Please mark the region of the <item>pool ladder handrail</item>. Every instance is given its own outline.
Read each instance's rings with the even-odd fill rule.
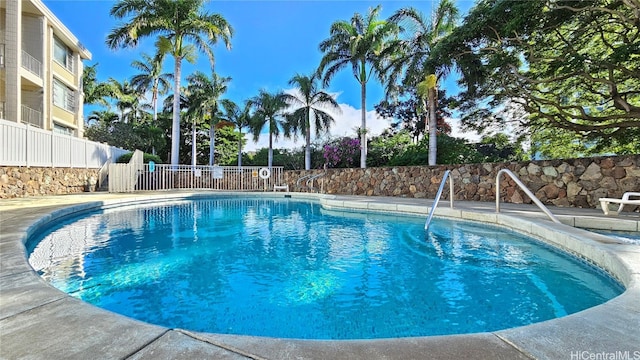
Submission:
[[[447,179],[449,179],[450,189],[449,199],[450,201],[450,208],[454,209],[453,208],[453,204],[454,188],[453,179],[450,175],[450,170],[446,170],[444,174],[443,178],[441,182],[435,198],[425,224],[425,231],[428,229],[436,208],[439,202]]]
[[[525,193],[538,207],[541,210],[554,222],[559,224],[561,223],[550,211],[529,189],[511,170],[507,169],[502,169],[497,173],[496,180],[496,212],[499,213],[500,211],[500,178],[502,174],[508,174],[511,178]]]
[[[327,174],[324,172],[310,177],[306,182],[306,185],[309,189],[312,193],[315,188],[312,185],[314,180]]]
[[[314,174],[309,174],[305,175],[299,178],[296,182],[296,189],[300,187],[300,182],[301,184],[302,180],[306,179],[312,176]]]

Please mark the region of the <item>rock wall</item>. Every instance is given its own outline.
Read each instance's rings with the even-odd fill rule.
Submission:
[[[48,195],[56,195],[69,194],[95,190],[95,179],[97,179],[98,169],[70,168],[15,167],[0,167],[0,198],[9,198]],[[94,184],[92,189],[89,184],[90,182]]]
[[[629,156],[588,158],[523,162],[471,164],[464,165],[387,167],[360,169],[328,169],[326,175],[314,181],[313,186],[316,191],[322,187],[323,192],[331,194],[378,196],[392,196],[422,198],[434,198],[445,171],[449,169],[454,180],[454,200],[495,201],[496,188],[496,176],[499,170],[506,168],[514,172],[527,187],[545,204],[568,207],[596,208],[600,197],[609,197],[620,198],[625,191],[640,191],[640,155]],[[501,201],[513,203],[531,203],[531,201],[507,175],[502,175],[500,182],[500,191]],[[322,170],[311,171],[286,171],[284,176],[292,191],[309,191],[304,180],[297,184],[298,179],[309,174],[321,174]],[[448,198],[448,185],[443,195]],[[626,206],[628,210],[639,210]]]

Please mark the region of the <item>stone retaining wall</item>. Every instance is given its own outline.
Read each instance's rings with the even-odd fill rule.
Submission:
[[[69,194],[83,192],[96,189],[89,189],[90,178],[97,179],[98,169],[70,168],[15,167],[0,167],[0,198],[9,198],[48,195],[56,195]]]
[[[433,167],[423,166],[387,167],[360,169],[329,169],[324,177],[319,178],[312,185],[316,188],[323,187],[323,192],[331,194],[376,196],[392,196],[422,198],[434,198],[445,170],[450,170],[454,180],[454,200],[495,201],[495,186],[497,172],[504,168],[512,170],[528,188],[545,204],[568,207],[594,208],[599,205],[598,198],[603,197],[620,198],[625,191],[640,191],[640,154],[627,156],[535,161],[518,163],[494,163],[438,166]],[[511,179],[504,174],[500,182],[501,201],[513,203],[531,203],[530,199],[523,193]],[[296,187],[299,178],[310,173],[321,174],[322,170],[311,171],[286,171],[284,176],[292,191],[310,191],[305,186],[305,179]],[[448,199],[448,185],[443,196]],[[637,210],[627,205],[628,210]]]

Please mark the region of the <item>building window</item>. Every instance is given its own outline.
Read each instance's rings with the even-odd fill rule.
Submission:
[[[65,135],[69,135],[73,136],[74,132],[74,129],[54,123],[53,130],[54,133],[64,134]]]
[[[68,87],[58,80],[54,78],[53,85],[53,103],[57,106],[71,112],[75,112],[75,94],[74,90]]]
[[[74,61],[73,52],[60,40],[54,36],[54,60],[71,72],[75,71],[74,70]]]

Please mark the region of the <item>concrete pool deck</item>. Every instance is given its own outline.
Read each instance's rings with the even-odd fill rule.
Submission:
[[[602,267],[625,285],[626,291],[621,295],[601,305],[564,317],[522,327],[492,332],[460,335],[373,340],[333,341],[297,340],[201,333],[178,329],[170,329],[144,323],[89,305],[53,288],[38,276],[27,262],[24,241],[39,227],[75,212],[129,203],[139,203],[220,194],[215,192],[161,192],[163,193],[111,194],[100,193],[0,200],[0,359],[78,359],[101,358],[144,359],[206,358],[225,359],[429,359],[597,359],[640,359],[640,245],[629,244],[612,238],[552,222],[533,205],[501,204],[501,214],[495,214],[495,203],[455,202],[454,209],[448,209],[448,201],[441,201],[435,215],[484,221],[510,227],[550,242]],[[321,196],[322,205],[332,208],[364,209],[425,214],[433,200],[398,198],[346,196]],[[564,223],[580,227],[640,231],[640,216],[636,213],[605,217],[600,210],[551,207],[551,211]],[[258,196],[284,196],[284,193],[249,193]],[[290,193],[294,197],[317,197],[309,194]]]

